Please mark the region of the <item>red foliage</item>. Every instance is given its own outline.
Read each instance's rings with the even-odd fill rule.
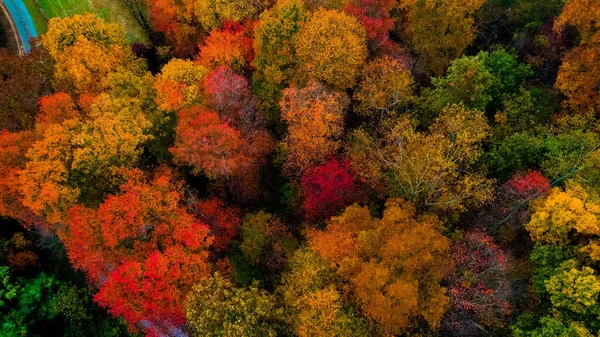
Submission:
[[[111,196],[96,210],[80,206],[72,207],[68,213],[68,226],[59,233],[73,265],[85,271],[91,282],[100,288],[94,299],[107,308],[115,315],[123,315],[131,325],[143,320],[156,327],[166,324],[176,326],[184,324],[183,302],[187,293],[193,284],[210,274],[210,265],[208,261],[208,248],[212,242],[208,227],[200,222],[180,205],[181,199],[179,188],[167,170],[160,170],[149,183],[145,183],[140,171],[129,172],[129,180],[121,186],[121,193]]]
[[[308,219],[318,219],[327,218],[335,214],[339,209],[344,208],[357,200],[358,190],[353,176],[350,170],[350,163],[348,159],[342,161],[335,159],[330,159],[329,161],[317,167],[308,170],[301,179],[301,188],[304,199],[303,208]]]
[[[226,206],[221,200],[214,198],[200,201],[196,204],[196,215],[209,227],[211,236],[213,236],[214,240],[212,247],[217,254],[225,253],[228,248],[231,241],[238,234],[241,223],[240,210],[236,208]]]
[[[389,40],[389,31],[393,29],[395,20],[390,16],[390,12],[396,4],[396,0],[351,0],[349,4],[345,7],[345,11],[349,14],[357,18],[363,24],[366,29],[368,38],[371,45],[372,49],[376,49]]]
[[[540,195],[546,193],[550,191],[551,187],[549,180],[537,171],[530,170],[525,174],[517,174],[510,180],[506,182],[506,185],[511,188],[517,193],[521,195],[523,198]]]
[[[247,21],[243,24],[232,21],[225,21],[222,28],[211,31],[209,35],[204,41],[204,46],[199,46],[200,50],[197,61],[201,64],[213,69],[225,65],[237,70],[249,67],[254,58],[253,41],[252,31],[254,23],[251,21]]]
[[[191,166],[196,173],[202,172],[209,177],[228,176],[235,172],[243,159],[240,155],[240,149],[244,144],[238,131],[220,120],[217,113],[198,107],[194,107],[178,112],[179,121],[176,130],[176,146],[170,149],[178,162]]]
[[[237,74],[226,66],[220,66],[207,75],[203,82],[204,90],[208,97],[207,102],[209,107],[218,113],[221,119],[229,124],[239,128],[249,128],[255,119],[255,108],[252,101],[252,96],[248,86],[248,82],[244,77]]]
[[[506,322],[511,312],[509,300],[511,293],[511,286],[507,276],[507,259],[505,254],[489,235],[484,231],[476,230],[465,235],[464,240],[455,242],[451,248],[451,252],[457,268],[457,275],[449,290],[452,306],[449,318],[449,326],[454,329],[467,329],[463,325],[468,323],[461,320],[465,311],[474,313],[480,324],[485,326],[502,327]]]

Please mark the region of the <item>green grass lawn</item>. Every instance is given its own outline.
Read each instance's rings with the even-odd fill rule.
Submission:
[[[140,26],[122,0],[38,0],[40,6],[49,18],[71,16],[75,14],[82,14],[86,12],[94,13],[108,22],[119,23],[125,27],[125,31],[129,42],[149,42],[146,32]],[[36,1],[34,0],[25,0],[28,1]]]

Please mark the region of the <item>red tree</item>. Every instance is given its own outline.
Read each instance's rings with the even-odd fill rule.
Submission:
[[[203,82],[203,87],[207,97],[207,103],[209,107],[219,114],[221,119],[231,125],[244,130],[255,129],[258,120],[255,107],[252,101],[252,95],[248,86],[248,82],[244,77],[237,74],[230,68],[226,66],[220,66],[207,75]]]
[[[220,119],[217,113],[198,107],[193,107],[180,111],[178,115],[179,119],[176,131],[176,140],[175,145],[171,150],[177,162],[191,166],[195,173],[203,173],[212,179],[221,176],[229,176],[237,170],[242,161],[240,149],[244,144],[239,132]]]
[[[215,198],[211,198],[206,200],[202,200],[196,203],[196,208],[195,212],[200,219],[206,224],[207,224],[210,230],[210,235],[214,237],[214,242],[212,246],[213,250],[218,254],[226,252],[232,239],[238,234],[241,223],[240,210],[234,207],[230,207],[224,204],[221,200]]]
[[[121,186],[121,193],[111,196],[96,210],[80,206],[72,207],[68,213],[68,226],[59,232],[73,265],[85,271],[91,282],[100,288],[94,299],[115,315],[122,315],[132,325],[142,321],[149,322],[151,327],[177,326],[184,324],[183,302],[187,293],[193,284],[210,274],[210,265],[208,261],[208,248],[212,242],[208,227],[195,218],[180,205],[181,199],[180,187],[166,170],[159,170],[150,182],[146,182],[139,170],[129,172],[129,180]]]
[[[531,170],[524,174],[520,173],[515,174],[512,179],[506,182],[506,189],[513,189],[513,193],[520,195],[520,199],[533,198],[550,191],[551,187],[549,180],[537,171]]]
[[[390,12],[396,4],[396,0],[351,0],[345,8],[346,12],[361,21],[367,31],[367,35],[372,49],[376,49],[389,40],[389,33],[394,27],[395,20],[390,16]]]
[[[348,159],[343,160],[331,159],[324,164],[308,170],[301,179],[301,187],[304,198],[303,209],[308,219],[320,219],[327,218],[335,214],[338,210],[343,208],[358,200],[358,190],[353,176],[350,170],[350,163]]]

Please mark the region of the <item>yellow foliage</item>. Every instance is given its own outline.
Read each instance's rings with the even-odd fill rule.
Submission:
[[[364,27],[353,17],[334,10],[318,9],[310,18],[294,38],[294,45],[296,54],[297,70],[296,78],[305,84],[308,79],[312,78],[332,86],[336,89],[341,90],[353,87],[367,57],[366,32]]]
[[[351,136],[348,154],[357,173],[376,187],[386,187],[388,196],[405,198],[419,205],[434,209],[464,211],[468,204],[480,204],[491,197],[491,182],[482,174],[473,170],[473,166],[482,153],[481,144],[490,131],[482,112],[466,110],[463,105],[453,105],[445,108],[427,132],[418,132],[410,119],[403,115],[395,121],[379,142],[374,141],[364,130],[357,130]]]
[[[202,102],[202,80],[209,71],[204,67],[194,64],[194,62],[187,60],[173,59],[163,67],[160,74],[156,76],[156,80],[154,86],[157,92],[157,97],[156,99],[159,109],[166,111],[176,111],[196,105]]]
[[[470,44],[474,36],[474,16],[478,9],[484,4],[486,0],[402,0],[400,5],[406,13],[405,26],[406,35],[411,42],[413,48],[422,58],[422,63],[437,76],[443,74],[450,62],[462,54],[463,50]]]
[[[363,70],[362,80],[357,90],[354,95],[354,99],[358,101],[358,105],[355,110],[361,115],[366,116],[371,116],[375,113],[383,114],[387,114],[394,111],[394,109],[405,106],[413,101],[414,80],[409,70],[407,69],[399,62],[386,56],[383,58],[378,58],[367,64]]]
[[[551,194],[546,198],[536,201],[533,205],[533,214],[529,223],[525,225],[526,229],[530,232],[531,237],[535,242],[559,245],[570,243],[570,233],[574,230],[578,233],[585,235],[591,235],[595,236],[600,235],[600,229],[598,218],[600,215],[600,204],[597,196],[592,195],[581,186],[575,183],[569,183],[564,191],[557,187],[553,188]]]

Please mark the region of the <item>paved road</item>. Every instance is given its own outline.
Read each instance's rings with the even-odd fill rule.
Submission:
[[[8,11],[9,18],[12,22],[13,28],[16,32],[21,49],[21,52],[28,54],[31,48],[29,41],[30,38],[34,38],[38,36],[38,34],[36,30],[31,16],[22,0],[0,0],[3,5],[4,9]]]

